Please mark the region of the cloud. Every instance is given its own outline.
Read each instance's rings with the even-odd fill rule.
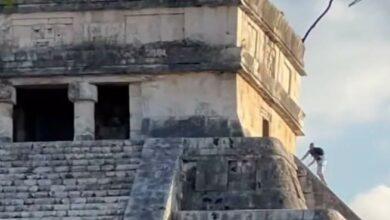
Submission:
[[[351,204],[352,209],[356,211],[356,212],[362,219],[369,220],[388,220],[390,215],[390,186],[380,185],[367,192],[357,195]]]
[[[390,139],[388,134],[390,127],[390,86],[388,86],[390,79],[390,40],[389,12],[390,0],[363,1],[353,7],[348,7],[349,0],[334,1],[334,6],[330,12],[319,24],[306,41],[305,67],[308,75],[302,79],[302,90],[301,105],[307,116],[305,120],[305,132],[306,136],[299,139],[298,146],[305,146],[298,149],[301,154],[307,149],[307,144],[313,141],[325,147],[328,153],[331,168],[329,174],[330,181],[342,198],[349,200],[368,186],[374,186],[383,183],[390,183],[390,171],[387,166],[390,159]],[[290,23],[301,36],[325,8],[328,2],[317,0],[312,1],[302,0],[272,0],[284,13]],[[390,185],[383,185],[355,197],[354,206],[364,219],[381,220],[376,217],[369,218],[365,212],[364,205],[373,210],[379,210],[385,203],[390,211],[390,201],[370,203],[370,199],[363,200],[372,193],[379,191],[378,196],[389,189]],[[366,173],[353,172],[353,170],[370,170]],[[345,172],[352,172],[349,177],[345,180]],[[390,219],[386,213],[386,219]]]
[[[306,69],[309,75],[303,79],[302,104],[303,108],[307,114],[306,125],[307,134],[323,138],[336,138],[344,133],[342,132],[352,126],[390,121],[390,87],[386,85],[390,77],[390,64],[387,59],[390,55],[390,41],[388,37],[390,33],[390,27],[386,24],[389,16],[387,8],[390,4],[387,0],[364,1],[349,9],[347,1],[335,1],[334,5],[330,12],[319,24],[306,41]],[[291,1],[273,0],[277,5],[284,10],[288,20],[295,28],[302,35],[319,14],[326,7],[327,1]]]
[[[365,21],[361,18],[369,17],[366,11],[362,11],[358,15],[354,15],[355,19],[347,23],[342,16],[344,13],[335,10],[333,14],[339,14],[334,16],[320,28],[310,43],[307,55],[307,68],[310,75],[304,79],[306,83],[304,91],[311,91],[304,93],[303,100],[307,110],[316,117],[320,117],[331,123],[336,123],[340,125],[348,125],[352,123],[372,122],[381,120],[386,117],[390,100],[390,88],[386,86],[386,82],[389,77],[390,65],[387,58],[390,56],[390,40],[383,40],[382,37],[376,30],[383,22],[380,21],[386,17],[379,16],[375,19],[369,19]],[[389,35],[390,31],[382,30]]]

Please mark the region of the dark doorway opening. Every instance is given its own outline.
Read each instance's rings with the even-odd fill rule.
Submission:
[[[16,142],[35,141],[56,141],[73,140],[73,110],[73,104],[68,100],[66,88],[54,88],[34,89],[36,88],[26,89],[17,89],[17,104],[14,111],[14,139]]]
[[[96,139],[129,139],[129,92],[128,85],[99,85],[98,88],[98,102],[96,105],[95,113],[96,133]]]
[[[270,137],[270,124],[268,120],[263,118],[262,127],[263,137]]]

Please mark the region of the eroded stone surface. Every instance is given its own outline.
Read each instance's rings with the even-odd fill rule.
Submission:
[[[3,142],[12,142],[13,138],[13,104],[9,103],[1,103],[0,101],[0,143]]]
[[[300,209],[306,207],[303,195],[296,174],[296,167],[292,161],[291,157],[284,149],[278,141],[274,139],[238,138],[210,138],[208,139],[186,139],[188,142],[184,149],[183,159],[181,165],[181,181],[182,191],[181,208],[184,210],[224,210],[247,209]]]
[[[16,90],[13,86],[8,84],[0,83],[0,103],[9,103],[15,105],[16,103]]]
[[[179,163],[179,158],[182,153],[183,147],[183,139],[175,139],[150,139],[146,141],[142,153],[142,162],[139,168],[128,205],[127,205],[124,217],[125,220],[137,220],[141,219],[160,220],[166,220],[171,219],[172,212],[177,210],[177,203],[175,200],[177,188],[176,188]]]
[[[237,121],[217,115],[212,116],[202,115],[197,116],[183,117],[162,117],[158,119],[145,118],[142,120],[141,131],[142,134],[147,136],[154,137],[202,137],[225,136],[229,136],[238,137],[243,135],[241,126]]]
[[[236,138],[173,138],[169,139],[149,139],[144,146],[142,155],[143,161],[138,172],[126,213],[126,219],[139,219],[143,217],[154,219],[165,219],[170,216],[172,211],[185,210],[207,210],[262,209],[296,209],[305,208],[304,199],[297,178],[294,163],[291,163],[292,157],[286,152],[278,141],[274,139]]]
[[[292,162],[293,156],[286,152],[276,139],[257,138],[165,138],[161,139],[148,139],[143,148],[141,143],[125,141],[107,141],[4,144],[0,146],[0,218],[5,219],[21,218],[30,219],[58,219],[62,218],[85,219],[120,219],[139,220],[184,219],[189,220],[228,219],[311,220],[344,220],[338,212],[329,210],[306,209],[305,202],[301,188],[307,186],[297,183],[297,167]],[[319,199],[319,203],[324,202],[324,209],[332,205]],[[331,206],[344,214],[344,210],[337,206]]]
[[[69,99],[73,102],[82,101],[86,101],[97,102],[98,100],[97,91],[97,87],[87,82],[74,82],[69,85],[68,95]]]
[[[143,136],[158,137],[261,136],[261,116],[257,113],[266,109],[266,114],[276,118],[270,127],[281,127],[280,131],[273,133],[293,150],[295,137],[303,134],[301,125],[302,111],[297,104],[302,64],[303,45],[299,38],[293,33],[280,12],[268,1],[170,1],[85,1],[59,2],[48,0],[39,0],[28,4],[24,1],[17,1],[5,10],[8,14],[0,13],[0,62],[0,75],[13,81],[18,81],[22,86],[40,84],[61,85],[87,78],[100,83],[106,83],[104,78],[109,77],[112,83],[125,83],[140,82],[141,93],[131,110],[146,113],[140,117],[133,117],[130,121],[132,132],[130,136],[138,138]],[[244,72],[253,76],[248,81],[252,82],[251,87],[256,88],[256,97],[265,96],[265,101],[258,109],[252,108],[254,103],[249,103],[241,109],[238,103],[238,80],[232,79],[227,89],[224,74],[235,76]],[[157,100],[149,101],[157,95],[145,94],[143,85],[150,81],[160,82],[165,88],[152,91],[163,95],[168,87],[161,78],[167,75],[171,76],[171,86],[180,89],[173,94],[166,95],[162,101]],[[200,76],[206,73],[220,77],[223,80],[210,86],[204,86],[212,77],[206,81]],[[87,134],[77,134],[80,139],[93,139],[89,128]],[[273,76],[272,80],[265,79],[259,72]],[[218,95],[211,101],[205,91],[209,91],[210,95]],[[104,3],[109,10],[97,10]],[[38,9],[42,10],[41,13],[25,13]],[[183,100],[177,103],[165,99],[169,96],[170,100]],[[180,94],[190,91],[184,99]],[[194,81],[187,86],[188,81],[191,77]],[[262,79],[264,83],[252,83]],[[255,109],[251,113],[244,109]],[[247,58],[248,53],[252,56],[252,60]],[[247,120],[254,117],[253,123]],[[287,35],[283,39],[280,34]]]
[[[241,211],[235,210],[237,211],[183,211],[176,214],[174,220],[344,220],[346,219],[337,212],[333,210],[239,210]]]
[[[0,83],[0,143],[3,142],[12,142],[13,138],[13,108],[16,103],[16,92],[15,87],[12,86],[8,84]]]
[[[275,34],[284,43],[281,43],[289,48],[287,52],[295,55],[298,62],[302,62],[304,50],[303,44],[299,37],[293,31],[283,17],[282,13],[267,0],[256,1],[252,0],[229,0],[185,1],[118,1],[114,0],[92,1],[82,1],[84,0],[72,1],[71,3],[63,2],[59,3],[52,0],[45,0],[35,1],[33,3],[23,0],[17,0],[8,5],[0,2],[0,13],[22,13],[33,12],[68,11],[80,11],[102,9],[129,9],[136,10],[148,8],[170,8],[208,6],[236,6],[243,5],[249,11],[258,17],[262,18],[263,22],[274,31],[275,29]]]
[[[100,219],[122,219],[140,160],[142,147],[139,143],[127,141],[99,141],[85,142],[60,142],[46,143],[40,142],[32,143],[0,144],[0,219]]]
[[[74,140],[80,141],[83,140],[95,140],[95,103],[97,100],[97,86],[93,85],[86,82],[74,82],[69,85],[68,94],[69,99],[74,103]]]

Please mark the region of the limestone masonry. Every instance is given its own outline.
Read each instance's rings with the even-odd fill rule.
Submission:
[[[303,135],[303,119],[305,115],[299,104],[301,78],[306,75],[303,62],[304,45],[280,12],[267,0],[75,0],[69,1],[47,0],[0,0],[0,219],[56,219],[187,220],[280,220],[284,219],[313,220],[360,219],[348,207],[293,156],[296,148],[296,138]]]

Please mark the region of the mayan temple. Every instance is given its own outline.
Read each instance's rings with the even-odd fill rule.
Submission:
[[[295,220],[356,220],[360,219],[347,206],[294,156],[297,137],[304,135],[302,122],[305,115],[299,104],[301,78],[306,75],[303,62],[304,46],[280,12],[268,0],[0,0],[0,219],[59,220]]]

